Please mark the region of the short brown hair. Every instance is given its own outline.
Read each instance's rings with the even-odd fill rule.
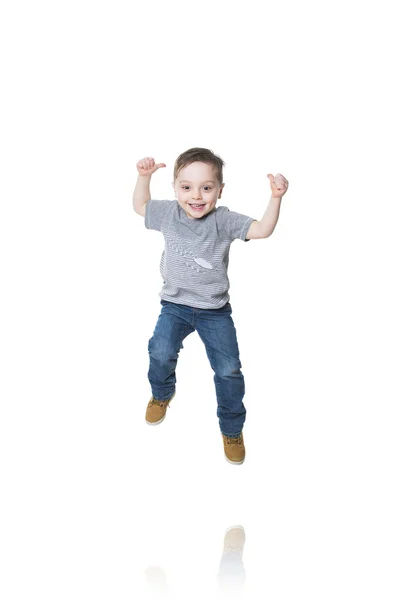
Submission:
[[[174,184],[181,169],[194,162],[201,162],[212,165],[216,170],[216,175],[219,182],[221,185],[223,182],[223,167],[225,166],[225,162],[217,155],[209,149],[196,147],[188,150],[179,155],[175,162],[174,169]]]

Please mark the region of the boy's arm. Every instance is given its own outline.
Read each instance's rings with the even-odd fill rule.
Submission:
[[[275,198],[271,197],[269,204],[261,220],[252,222],[246,235],[246,239],[261,239],[269,237],[273,233],[279,217],[281,198]]]
[[[138,179],[133,194],[133,207],[136,213],[144,217],[146,209],[146,204],[150,198],[150,183],[151,175],[159,168],[166,167],[165,163],[160,163],[156,164],[153,157],[145,157],[137,162]]]
[[[271,175],[267,175],[270,181],[272,192],[271,198],[266,210],[261,220],[252,222],[246,235],[246,239],[261,239],[269,237],[273,232],[278,221],[282,196],[286,193],[288,186],[288,182],[282,175],[278,174],[275,178]]]
[[[133,207],[136,213],[144,217],[145,216],[146,204],[149,199],[150,201],[150,185],[151,175],[144,176],[138,175],[136,184],[133,195]]]

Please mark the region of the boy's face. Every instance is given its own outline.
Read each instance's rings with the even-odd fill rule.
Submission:
[[[194,162],[180,170],[175,182],[173,185],[178,202],[189,218],[200,218],[213,210],[218,200],[221,196],[223,188],[225,184],[220,184],[217,179],[215,170],[212,165],[200,162]]]

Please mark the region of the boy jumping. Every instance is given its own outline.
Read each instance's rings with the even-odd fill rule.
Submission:
[[[163,233],[165,240],[160,266],[163,284],[160,294],[162,308],[153,334],[148,345],[150,364],[148,374],[152,395],[146,410],[146,422],[154,426],[164,420],[167,408],[175,393],[177,359],[184,339],[196,330],[204,344],[213,371],[218,406],[217,411],[226,459],[233,464],[242,464],[246,455],[242,431],[246,416],[243,400],[245,389],[235,328],[230,304],[228,270],[230,244],[235,240],[263,239],[271,235],[278,221],[281,199],[289,187],[285,176],[268,174],[272,193],[267,209],[260,221],[230,210],[224,206],[215,207],[224,187],[223,178],[224,161],[210,150],[203,148],[192,148],[181,154],[175,162],[173,188],[177,200],[150,200],[150,182],[152,174],[158,169],[167,166],[163,163],[156,164],[153,158],[147,157],[137,161],[138,177],[133,196],[134,211],[144,217],[146,227]]]

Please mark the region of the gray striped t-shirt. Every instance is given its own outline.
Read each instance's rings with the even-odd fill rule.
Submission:
[[[246,240],[246,235],[251,224],[255,219],[230,210],[223,206],[215,207],[214,210],[199,219],[190,219],[176,200],[150,200],[146,203],[145,222],[146,228],[161,231],[165,239],[165,248],[161,256],[160,269],[163,280],[163,286],[159,296],[165,300],[198,308],[217,309],[223,307],[229,300],[229,281],[227,273],[230,245],[236,239]]]

